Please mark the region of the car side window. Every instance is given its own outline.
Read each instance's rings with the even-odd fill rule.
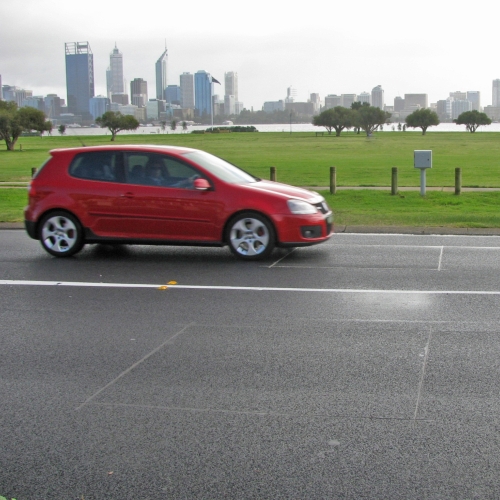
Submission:
[[[83,179],[103,181],[114,182],[121,182],[118,154],[112,151],[105,152],[91,152],[78,154],[71,163],[69,170],[71,176]]]
[[[192,167],[174,158],[163,154],[147,153],[135,153],[131,152],[126,154],[125,159],[125,169],[128,183],[134,184],[182,188],[187,189],[192,188],[192,180],[197,177],[201,177],[200,173]]]

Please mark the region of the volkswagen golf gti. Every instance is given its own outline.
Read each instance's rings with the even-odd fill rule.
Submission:
[[[29,202],[25,210],[25,226],[29,237],[39,240],[46,251],[55,257],[66,257],[76,254],[86,243],[218,246],[228,246],[237,257],[250,261],[266,257],[277,247],[297,247],[317,244],[328,240],[333,233],[333,214],[322,196],[315,192],[255,177],[223,159],[196,149],[167,146],[131,145],[127,146],[101,146],[51,150],[49,158],[36,173],[29,186]]]

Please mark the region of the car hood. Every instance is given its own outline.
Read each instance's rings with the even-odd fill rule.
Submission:
[[[291,198],[303,200],[313,204],[318,203],[324,200],[322,196],[315,192],[305,189],[271,181],[262,180],[257,182],[245,184],[245,188],[258,192],[265,192],[280,196],[284,199],[289,199]]]

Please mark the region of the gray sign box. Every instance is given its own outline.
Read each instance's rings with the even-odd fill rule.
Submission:
[[[432,150],[414,150],[414,168],[425,169],[432,168]]]

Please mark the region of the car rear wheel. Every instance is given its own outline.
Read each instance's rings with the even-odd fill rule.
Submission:
[[[83,239],[83,232],[79,221],[72,215],[66,212],[59,211],[47,214],[42,220],[39,227],[39,235],[42,246],[50,254],[57,257],[68,257],[75,254],[81,250],[84,244]]]
[[[237,257],[247,260],[255,260],[263,258],[269,255],[275,247],[275,233],[272,224],[263,216],[257,213],[248,212],[239,214],[232,219],[228,226],[228,241],[230,249]]]

